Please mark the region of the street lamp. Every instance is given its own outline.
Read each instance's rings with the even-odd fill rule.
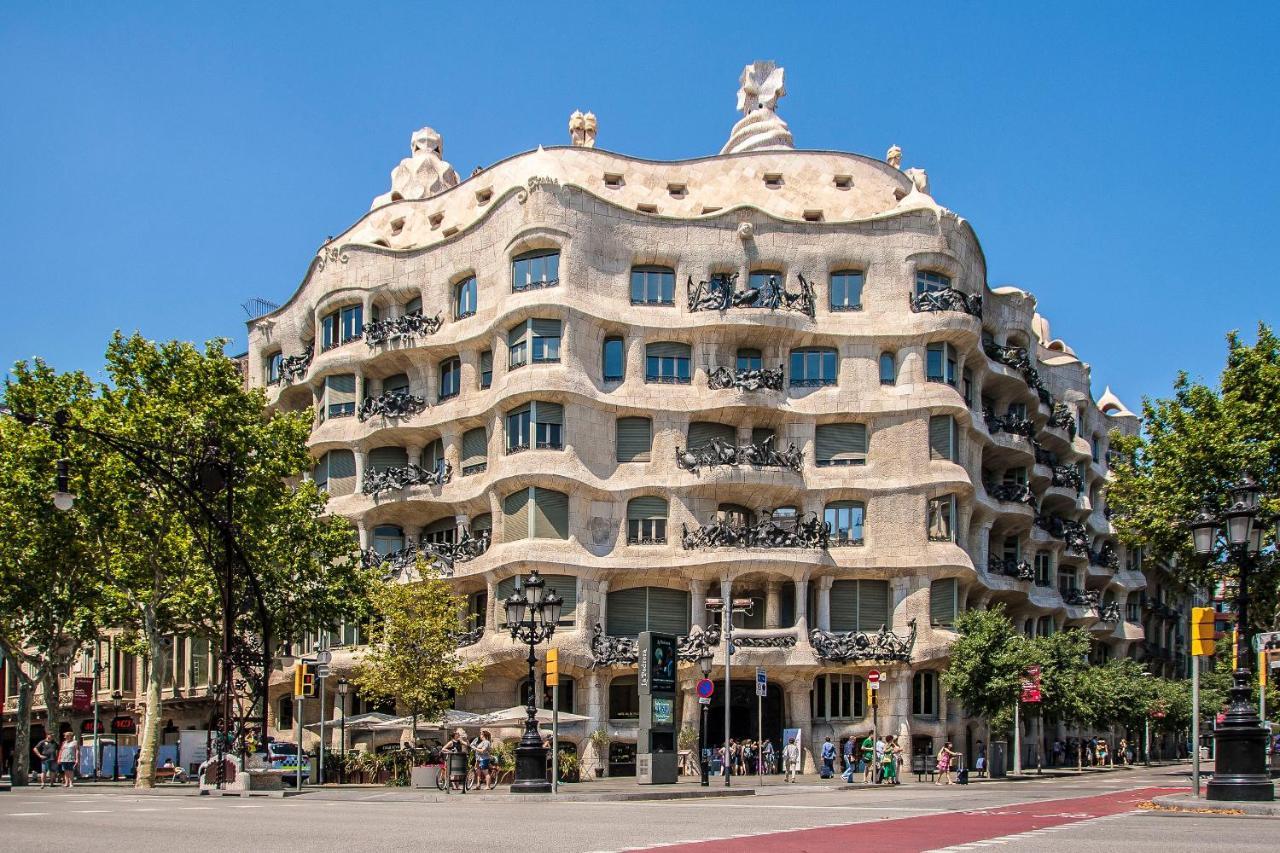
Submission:
[[[115,730],[114,721],[116,717],[120,716],[119,711],[119,706],[123,698],[123,693],[117,689],[112,692],[111,696],[113,704],[113,740],[114,744],[113,753],[113,770],[112,781],[118,781],[119,751],[119,735]]]
[[[1234,672],[1229,704],[1224,720],[1215,730],[1215,772],[1207,787],[1206,799],[1234,801],[1274,801],[1274,788],[1266,768],[1267,734],[1251,701],[1252,662],[1248,616],[1250,574],[1256,566],[1261,547],[1264,521],[1260,506],[1261,487],[1250,476],[1246,475],[1229,489],[1228,509],[1218,516],[1211,510],[1214,503],[1207,495],[1202,511],[1187,524],[1192,534],[1194,549],[1198,556],[1212,560],[1220,552],[1224,563],[1235,562],[1238,567],[1236,606],[1237,634],[1237,667]]]
[[[553,590],[545,591],[545,582],[535,569],[503,604],[512,638],[528,645],[529,649],[527,660],[528,667],[529,693],[525,730],[516,750],[516,774],[511,789],[512,793],[549,793],[552,788],[546,777],[546,752],[538,731],[536,689],[535,678],[536,646],[553,635],[560,616],[564,600]]]
[[[337,683],[337,688],[341,709],[340,759],[339,764],[340,783],[345,785],[345,762],[347,749],[345,731],[345,719],[347,715],[347,697],[350,687],[349,681],[344,677],[340,677]]]
[[[53,505],[60,511],[67,511],[72,510],[76,496],[69,488],[69,461],[66,457],[56,460],[55,483],[55,491],[52,497]]]
[[[709,757],[706,753],[706,727],[710,704],[709,699],[703,700],[700,696],[699,735],[699,751],[698,758],[701,769],[700,785],[704,787],[709,787]],[[714,657],[710,650],[706,648],[698,658],[698,662],[703,678],[708,679],[711,673],[714,661]]]

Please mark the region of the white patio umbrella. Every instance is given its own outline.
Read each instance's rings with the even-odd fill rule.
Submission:
[[[520,705],[487,714],[481,718],[481,725],[496,727],[513,726],[522,725],[527,718],[527,706]],[[589,717],[564,711],[559,711],[559,724],[569,724],[587,721]],[[552,721],[552,711],[548,709],[538,709],[536,717],[540,725],[550,725]]]
[[[396,719],[391,715],[379,712],[369,712],[364,714],[353,715],[346,717],[346,727],[348,731],[367,731],[381,729],[390,721]],[[325,720],[324,725],[330,729],[335,729],[342,725],[341,717]],[[306,724],[307,729],[318,729],[322,723],[318,722]]]

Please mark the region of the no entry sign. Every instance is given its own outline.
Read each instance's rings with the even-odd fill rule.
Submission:
[[[880,674],[878,670],[871,670],[866,677],[869,685],[872,690],[878,690],[880,683]]]
[[[697,684],[696,690],[699,697],[706,698],[710,698],[714,692],[714,684],[710,679],[702,678]]]

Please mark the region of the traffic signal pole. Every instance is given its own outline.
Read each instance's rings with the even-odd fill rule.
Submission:
[[[1198,657],[1192,656],[1192,703],[1193,707],[1192,720],[1192,743],[1193,753],[1192,757],[1193,769],[1192,775],[1193,787],[1193,795],[1197,800],[1200,796],[1200,726],[1199,679],[1200,669]]]

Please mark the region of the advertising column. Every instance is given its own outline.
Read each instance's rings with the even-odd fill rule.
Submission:
[[[673,784],[677,782],[677,751],[675,722],[676,658],[677,638],[673,635],[646,631],[639,634],[638,682],[640,705],[639,739],[637,746],[637,783],[642,784]]]

